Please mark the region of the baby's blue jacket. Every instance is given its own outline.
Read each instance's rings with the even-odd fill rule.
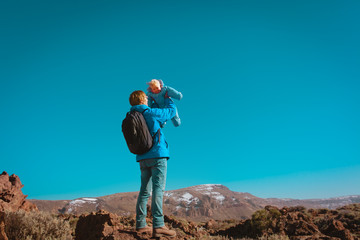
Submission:
[[[172,88],[168,86],[163,86],[160,92],[161,93],[154,94],[156,93],[149,92],[147,93],[149,105],[152,108],[156,107],[159,108],[164,108],[165,106],[165,95],[167,91],[169,97],[179,100],[181,100],[183,96],[182,97],[182,93],[179,92],[173,88]],[[153,99],[154,99],[156,103],[154,103]]]
[[[136,105],[131,107],[131,110],[136,110],[134,111],[142,112],[150,132],[153,137],[155,134],[153,147],[146,154],[136,155],[136,161],[139,161],[147,159],[160,158],[170,158],[169,151],[169,147],[161,128],[159,125],[169,120],[175,116],[176,110],[175,105],[171,99],[167,98],[164,101],[164,108],[150,108],[146,105]],[[145,111],[143,110],[148,109]]]

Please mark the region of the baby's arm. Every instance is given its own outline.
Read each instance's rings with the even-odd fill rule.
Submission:
[[[179,100],[181,100],[183,96],[181,92],[179,92],[173,88],[172,88],[168,86],[166,86],[167,93],[169,97]]]

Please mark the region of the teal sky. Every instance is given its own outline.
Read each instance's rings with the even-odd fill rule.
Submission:
[[[167,190],[209,183],[224,184],[234,191],[247,192],[260,197],[321,198],[360,194],[360,69],[360,1],[264,1],[225,1],[126,1],[104,0],[6,1],[0,3],[0,171],[18,175],[25,186],[22,191],[35,199],[70,199],[78,197],[95,197],[119,192],[138,191],[140,184],[140,171],[134,157],[128,150],[121,131],[121,122],[129,108],[128,97],[133,90],[146,90],[146,83],[153,78],[160,78],[168,85],[182,92],[185,98],[176,102],[183,124],[177,129],[168,123],[164,130],[170,146],[171,157],[168,163]]]

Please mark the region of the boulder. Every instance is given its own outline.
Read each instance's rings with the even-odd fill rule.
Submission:
[[[23,185],[20,180],[19,177],[14,174],[10,176],[4,171],[0,176],[0,211],[16,211],[21,209],[26,211],[37,210],[37,206],[30,202],[25,200],[27,196],[22,193],[21,189]]]
[[[75,240],[126,240],[147,239],[151,238],[151,235],[145,233],[141,235],[136,232],[134,227],[135,221],[131,219],[124,217],[120,217],[115,214],[108,212],[104,210],[100,210],[97,212],[93,212],[89,214],[84,214],[80,216],[76,226],[75,235]]]
[[[334,219],[330,219],[327,224],[327,227],[324,231],[323,229],[323,233],[329,236],[335,237],[339,238],[343,240],[352,240],[354,239],[350,231],[343,226],[342,222],[339,221]]]
[[[88,215],[84,214],[80,216],[76,226],[75,234],[76,236],[75,240],[91,240],[106,239],[110,236],[114,234],[117,230],[123,228],[118,220],[116,215],[105,211],[101,210],[97,212],[93,212]]]

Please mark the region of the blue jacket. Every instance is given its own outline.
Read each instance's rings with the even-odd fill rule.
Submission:
[[[152,107],[162,108],[165,107],[165,103],[164,101],[166,92],[167,94],[168,92],[168,96],[174,99],[181,100],[182,98],[183,97],[181,92],[179,92],[173,88],[172,88],[168,86],[164,86],[159,93],[156,94],[151,92],[152,91],[148,91],[147,95],[148,97],[149,106]],[[155,99],[155,103],[154,101]]]
[[[162,158],[170,158],[169,152],[169,148],[164,135],[160,126],[163,123],[169,120],[175,116],[176,110],[175,105],[171,99],[167,98],[165,100],[165,108],[151,108],[146,105],[136,105],[131,107],[131,110],[136,110],[134,111],[142,112],[150,132],[153,137],[155,134],[153,147],[146,154],[136,155],[136,161],[140,161],[145,159]],[[148,109],[145,111],[143,110]]]

